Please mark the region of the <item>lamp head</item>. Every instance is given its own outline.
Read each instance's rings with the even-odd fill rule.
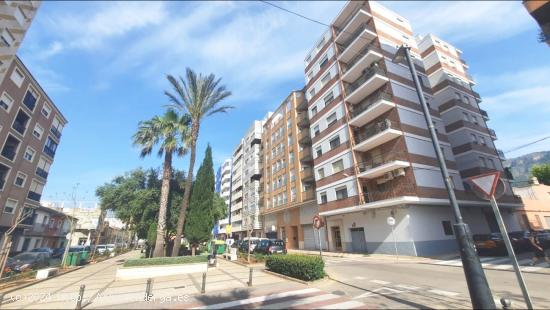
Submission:
[[[399,47],[394,56],[392,59],[393,64],[394,63],[398,63],[405,62],[405,50],[411,48],[406,44],[404,44]]]

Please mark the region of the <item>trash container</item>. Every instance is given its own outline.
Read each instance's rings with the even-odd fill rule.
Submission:
[[[89,253],[88,251],[85,251],[81,252],[81,262],[82,264],[86,263],[89,259]]]
[[[72,252],[68,252],[65,258],[64,265],[65,266],[69,266],[71,265],[72,257],[74,253]]]
[[[80,260],[79,252],[71,252],[69,258],[70,259],[69,261],[71,266],[77,266],[77,259]]]

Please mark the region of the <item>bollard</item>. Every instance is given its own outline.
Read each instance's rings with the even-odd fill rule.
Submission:
[[[205,294],[206,277],[206,273],[203,273],[202,279],[202,283],[201,294]]]
[[[145,301],[150,301],[150,300],[152,296],[152,279],[150,278],[148,278],[147,281],[145,295]]]
[[[500,299],[500,301],[502,305],[503,309],[511,309],[511,300],[503,297],[503,298]]]
[[[80,287],[76,307],[75,309],[78,310],[82,309],[82,303],[85,287],[85,286],[83,283]]]
[[[251,287],[252,285],[253,270],[252,266],[250,269],[249,267],[249,277],[248,286]]]

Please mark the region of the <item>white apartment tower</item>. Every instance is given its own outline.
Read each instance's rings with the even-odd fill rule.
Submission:
[[[219,234],[226,234],[226,227],[229,223],[230,205],[231,176],[232,161],[230,158],[225,160],[219,169],[216,178],[216,190],[223,199],[227,206],[228,210],[228,216],[218,221]]]
[[[410,47],[423,89],[423,94],[429,105],[463,216],[473,233],[488,233],[496,229],[496,222],[487,202],[476,197],[464,181],[470,176],[490,171],[503,171],[501,160],[502,154],[494,146],[495,133],[486,126],[487,113],[479,108],[481,98],[472,88],[473,82],[467,73],[468,67],[461,57],[461,52],[450,44],[432,35],[415,38],[412,28],[407,19],[373,1],[349,1],[344,7],[305,58],[305,93],[308,101],[309,131],[311,137],[317,201],[321,215],[327,224],[326,237],[331,251],[382,253],[395,253],[390,227],[385,223],[388,216],[396,218],[395,233],[399,253],[409,255],[434,255],[456,251],[457,246],[452,229],[453,216],[439,167],[408,66],[391,61],[399,46],[406,44]],[[521,202],[509,189],[499,200],[505,221],[510,230],[520,229],[512,210],[521,206]]]

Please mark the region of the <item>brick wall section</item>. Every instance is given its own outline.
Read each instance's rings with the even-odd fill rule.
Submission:
[[[329,111],[343,101],[342,95],[339,95],[330,102],[327,104],[316,114],[310,118],[310,123],[312,124],[314,123],[322,117]]]
[[[336,128],[338,128],[344,124],[346,124],[345,118],[341,118],[326,128],[318,134],[316,136],[312,137],[312,143],[314,144],[321,140],[325,137],[329,135],[334,132]]]
[[[354,206],[359,204],[359,196],[352,196],[345,199],[338,200],[332,201],[322,204],[319,205],[320,211],[320,212],[324,212],[343,208]]]
[[[355,175],[355,171],[354,167],[350,167],[339,172],[325,177],[316,181],[316,186],[318,187],[322,187],[324,186],[353,175]]]
[[[337,147],[336,148],[329,151],[314,159],[314,166],[316,166],[328,159],[333,157],[333,156],[342,152],[349,149],[350,145],[349,141],[347,141],[342,143]],[[313,151],[315,155],[315,150],[313,150]]]

